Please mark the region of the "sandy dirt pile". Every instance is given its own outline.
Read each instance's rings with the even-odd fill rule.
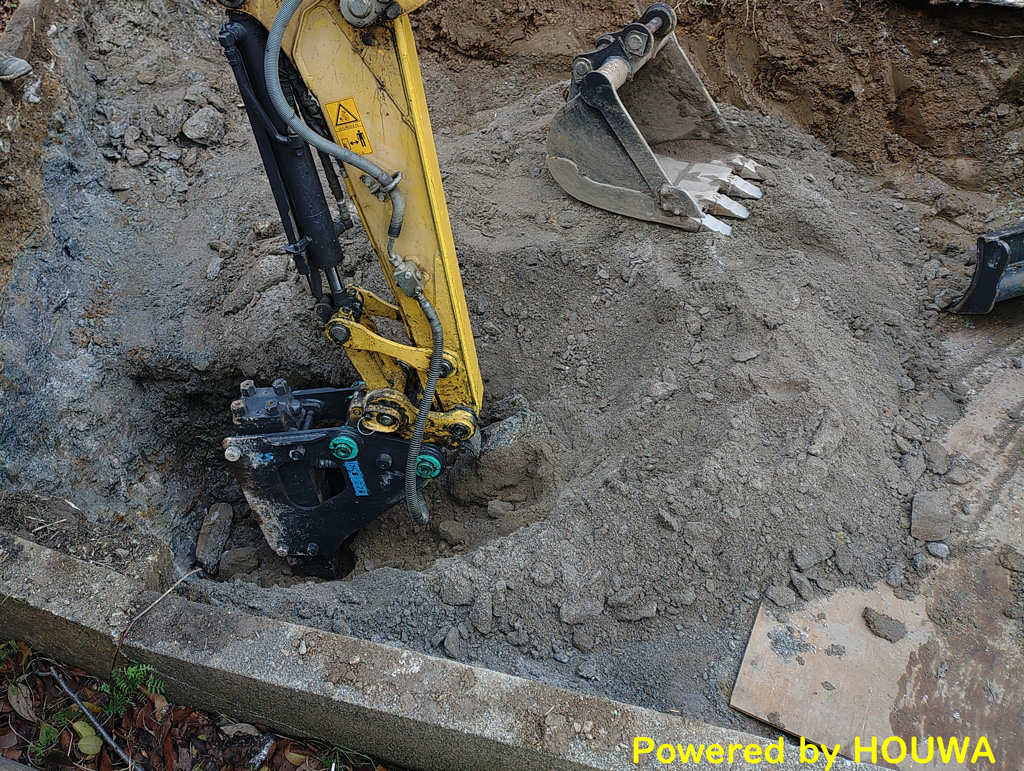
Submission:
[[[843,584],[884,580],[909,593],[936,562],[908,532],[912,496],[970,477],[964,458],[948,457],[935,442],[972,394],[965,361],[948,368],[941,343],[944,328],[966,322],[939,317],[939,304],[967,280],[963,252],[975,231],[1012,223],[1024,214],[1019,169],[1021,63],[1010,42],[963,33],[960,21],[882,2],[832,5],[809,20],[796,0],[742,18],[742,3],[723,8],[684,6],[681,34],[721,98],[758,111],[742,113],[758,143],[752,154],[773,173],[763,198],[729,238],[678,232],[596,211],[563,195],[544,167],[544,137],[572,53],[633,12],[438,2],[416,17],[438,148],[487,391],[486,416],[499,419],[526,400],[551,434],[429,488],[433,523],[417,528],[399,508],[364,530],[353,543],[354,570],[346,581],[318,583],[296,577],[266,547],[218,453],[238,380],[284,376],[295,386],[349,382],[355,373],[330,350],[272,223],[273,203],[215,35],[220,16],[213,7],[135,2],[85,3],[81,17],[63,18],[49,42],[63,82],[52,97],[40,169],[52,216],[37,219],[2,297],[4,473],[8,485],[70,498],[92,520],[151,533],[172,547],[179,572],[193,566],[196,536],[208,506],[227,501],[236,509],[228,551],[248,550],[232,575],[190,581],[193,597],[429,652],[729,724],[744,720],[725,706],[742,648],[761,598],[785,607]],[[374,285],[377,270],[358,233],[348,238],[346,274]],[[971,536],[967,515],[954,511],[953,552]],[[963,177],[971,166],[1000,183],[998,194]],[[958,89],[971,96],[952,112]]]

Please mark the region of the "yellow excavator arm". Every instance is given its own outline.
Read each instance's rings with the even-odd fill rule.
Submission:
[[[219,0],[230,9],[220,39],[235,74],[299,271],[306,275],[331,341],[343,346],[363,380],[352,388],[291,392],[283,379],[262,390],[247,380],[232,410],[241,435],[225,439],[225,452],[269,541],[284,555],[316,555],[398,501],[396,487],[400,478],[413,519],[427,521],[419,486],[443,471],[448,452],[476,435],[482,387],[408,15],[422,0]],[[574,58],[566,104],[553,118],[547,142],[547,162],[553,178],[575,198],[618,213],[689,230],[727,234],[731,227],[719,218],[745,219],[749,210],[736,199],[759,200],[765,168],[737,152],[749,142],[746,130],[721,114],[675,37],[676,14],[670,5],[657,1],[634,23],[598,38],[595,49]],[[343,286],[338,272],[341,256],[335,229],[348,227],[344,188],[356,207],[393,296],[385,300],[360,287]],[[381,319],[400,321],[409,341],[384,336]],[[338,222],[330,220],[320,174],[340,205]]]
[[[451,451],[475,436],[482,399],[482,383],[408,13],[422,3],[365,0],[221,0],[229,10],[219,38],[236,77],[298,270],[306,276],[329,340],[344,349],[362,380],[351,387],[292,391],[283,378],[264,388],[246,380],[231,410],[239,433],[224,440],[225,453],[268,540],[283,557],[326,557],[346,537],[404,497],[414,519],[423,523],[428,515],[418,489],[441,472]],[[391,297],[382,298],[362,287],[345,285],[340,276],[341,248],[337,234],[351,225],[347,203],[352,202],[384,273]],[[338,220],[332,219],[322,181],[336,200]],[[399,321],[408,340],[384,334],[399,331],[380,320]]]
[[[461,408],[477,414],[482,401],[482,384],[473,340],[408,12],[423,3],[405,1],[397,18],[387,18],[387,3],[376,23],[358,28],[347,22],[336,0],[303,2],[288,26],[281,46],[317,101],[336,143],[375,162],[394,176],[400,172],[406,210],[403,227],[394,249],[424,273],[424,292],[438,313],[444,331],[446,371],[437,386],[437,404],[442,411]],[[406,392],[407,367],[422,383],[426,382],[432,343],[431,330],[416,301],[397,286],[386,248],[390,209],[361,179],[363,173],[350,167],[345,182],[392,291],[393,301],[385,301],[362,289],[364,316],[360,322],[340,313],[328,323],[328,335],[343,346],[370,392],[381,389]],[[251,0],[239,7],[269,30],[278,12],[278,3],[268,0]],[[402,320],[412,345],[385,339],[372,323],[373,316]]]

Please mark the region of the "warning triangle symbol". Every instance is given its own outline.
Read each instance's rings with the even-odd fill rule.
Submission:
[[[341,126],[359,122],[359,118],[354,115],[341,104],[339,103],[335,126]]]

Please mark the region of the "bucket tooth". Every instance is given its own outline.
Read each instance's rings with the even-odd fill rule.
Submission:
[[[693,164],[690,168],[690,173],[694,175],[699,179],[707,181],[713,180],[718,183],[720,191],[727,195],[748,199],[757,200],[762,197],[761,190],[755,185],[736,175],[728,167],[717,164]]]
[[[729,159],[729,163],[735,174],[745,179],[759,181],[763,181],[768,179],[768,173],[766,168],[762,165],[753,160],[740,155],[735,155]]]
[[[716,217],[727,217],[739,219],[747,219],[749,215],[747,208],[727,195],[720,192],[717,185],[701,181],[689,180],[682,180],[676,185],[695,199],[704,211]]]
[[[597,50],[579,55],[574,61],[566,103],[552,119],[547,142],[547,165],[553,177],[571,196],[597,207],[628,216],[693,231],[704,230],[727,234],[731,229],[716,217],[746,218],[750,212],[733,198],[758,200],[762,191],[753,183],[766,177],[766,169],[755,161],[739,154],[744,128],[724,119],[675,37],[676,15],[670,6],[659,2],[649,7],[641,18],[618,32],[600,37]],[[675,191],[666,203],[665,190]]]

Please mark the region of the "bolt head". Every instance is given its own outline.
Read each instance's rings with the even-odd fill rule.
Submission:
[[[358,18],[364,18],[368,16],[372,9],[371,3],[367,0],[349,0],[348,7],[349,12],[354,16]]]
[[[299,461],[305,454],[305,448],[301,446],[297,446],[289,449],[289,458],[294,461]]]
[[[283,558],[288,556],[288,551],[286,547],[280,547],[275,551],[278,556]]]
[[[390,426],[394,425],[396,421],[394,417],[390,415],[386,414],[379,414],[376,419],[379,424],[385,426]]]
[[[348,327],[342,324],[333,324],[328,327],[328,335],[331,340],[337,344],[342,344],[348,341],[350,335],[350,331]]]
[[[256,387],[254,381],[250,379],[242,382],[240,386],[240,392],[243,397],[250,397],[255,395],[256,391]]]
[[[591,63],[585,59],[579,59],[572,65],[572,72],[576,77],[581,78],[591,71],[592,67]]]
[[[329,447],[333,455],[340,460],[345,461],[351,460],[357,456],[359,451],[359,447],[356,441],[348,436],[337,436],[330,441]]]
[[[288,392],[289,388],[288,384],[282,377],[277,379],[272,382],[272,387],[276,395],[283,395]]]
[[[230,446],[224,450],[224,458],[229,462],[236,462],[242,458],[242,452],[238,447]]]
[[[626,36],[624,43],[627,50],[635,54],[640,54],[644,51],[646,42],[643,36],[637,32],[633,32]]]
[[[307,550],[308,554],[315,556],[319,553],[319,545],[316,543],[308,543]]]
[[[417,457],[416,468],[416,475],[421,478],[426,479],[432,479],[438,476],[441,471],[441,463],[431,455],[423,454]]]

